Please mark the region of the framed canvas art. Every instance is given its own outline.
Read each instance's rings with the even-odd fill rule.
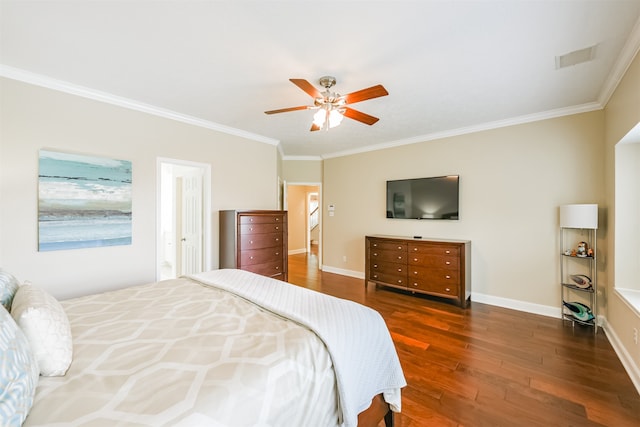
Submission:
[[[130,245],[132,240],[132,169],[130,161],[44,150],[39,151],[39,204],[38,221],[39,251],[48,251],[83,248],[122,245]]]

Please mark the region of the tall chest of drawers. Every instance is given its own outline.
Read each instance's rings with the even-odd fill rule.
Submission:
[[[372,282],[377,284],[406,290],[411,292],[435,296],[449,299],[462,307],[468,306],[471,288],[470,273],[470,241],[412,238],[393,236],[384,236],[374,235],[365,237],[365,283]]]
[[[220,268],[235,268],[245,270],[284,281],[288,281],[288,255],[287,212],[276,210],[224,210],[219,212],[220,230],[219,262]]]

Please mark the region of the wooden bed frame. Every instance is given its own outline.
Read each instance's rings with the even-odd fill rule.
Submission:
[[[384,423],[385,427],[394,427],[394,422],[393,413],[387,403],[385,402],[382,394],[378,394],[373,398],[371,406],[358,415],[358,427],[378,427],[381,420],[384,419]]]

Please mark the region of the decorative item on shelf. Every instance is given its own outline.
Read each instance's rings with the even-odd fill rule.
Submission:
[[[585,275],[581,274],[574,274],[570,276],[571,280],[574,282],[576,287],[583,289],[587,289],[591,287],[592,287],[592,283],[591,278]]]
[[[592,257],[594,256],[594,252],[592,248],[589,248],[587,251],[587,257]]]
[[[584,322],[590,322],[594,320],[594,316],[590,308],[586,305],[579,302],[569,302],[563,301],[563,305],[569,310],[571,315],[578,320]]]
[[[586,242],[582,241],[583,242],[579,242],[577,248],[577,256],[580,257],[587,257],[588,244]]]
[[[577,256],[577,252],[576,249],[572,249],[570,253],[570,256],[575,257]]]

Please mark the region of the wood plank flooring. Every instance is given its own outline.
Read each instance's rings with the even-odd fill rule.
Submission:
[[[289,256],[289,282],[325,293],[362,303],[380,312],[388,326],[397,349],[408,384],[403,390],[402,413],[396,415],[396,427],[451,426],[545,426],[608,426],[613,427],[640,426],[640,397],[603,332],[594,337],[592,328],[573,327],[561,320],[473,302],[466,310],[453,305],[382,288],[370,284],[365,288],[363,280],[319,271],[317,256],[312,253]]]

